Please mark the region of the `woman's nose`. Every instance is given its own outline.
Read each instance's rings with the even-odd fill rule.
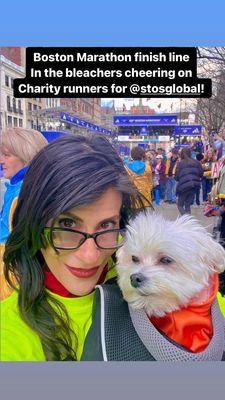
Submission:
[[[82,261],[88,265],[93,266],[98,266],[98,261],[101,251],[97,246],[93,238],[90,238],[86,240],[77,251],[77,255],[81,260]]]

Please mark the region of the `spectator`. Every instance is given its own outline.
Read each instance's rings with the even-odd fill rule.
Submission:
[[[200,195],[201,185],[200,187],[196,187],[195,194],[195,199],[194,199],[197,206],[198,207],[200,207]],[[200,163],[204,158],[204,155],[200,152],[201,153],[197,153],[196,156],[196,161],[197,159]]]
[[[170,203],[176,203],[176,189],[177,183],[174,177],[175,175],[176,170],[178,162],[178,150],[176,149],[172,149],[171,153],[171,157],[166,161],[166,165],[165,174],[167,178],[167,187],[166,200]]]
[[[200,181],[203,175],[203,170],[200,162],[196,160],[191,158],[191,150],[189,147],[185,147],[180,151],[181,160],[178,165],[176,170],[175,177],[176,181],[178,181],[177,187],[178,203],[178,208],[181,215],[187,213],[191,213],[190,207],[194,200],[195,193],[196,189],[200,187]]]
[[[214,133],[212,137],[213,141],[212,145],[215,150],[216,150],[217,154],[217,159],[221,159],[220,158],[225,156],[225,130],[224,128],[220,135],[216,133]]]
[[[145,158],[147,162],[148,162],[151,167],[152,170],[153,165],[154,167],[155,161],[155,152],[154,152],[151,150],[147,150],[145,153]]]
[[[216,160],[215,153],[213,149],[211,148],[207,150],[204,157],[201,162],[202,164],[203,170],[204,172],[202,180],[202,186],[203,202],[206,202],[208,198],[208,194],[211,192],[213,179],[212,179],[211,175],[212,165]]]
[[[135,185],[143,197],[144,205],[149,207],[152,202],[152,194],[153,184],[152,175],[152,171],[150,163],[145,161],[145,151],[141,147],[137,146],[131,150],[131,156],[133,161],[127,162],[125,164],[128,173],[131,177]]]
[[[1,155],[1,162],[3,170],[3,177],[10,181],[5,183],[6,187],[3,204],[2,206],[0,220],[0,243],[5,243],[9,233],[12,215],[17,203],[17,199],[22,185],[24,176],[27,169],[27,166],[32,159],[38,152],[42,148],[48,144],[48,142],[40,132],[31,129],[15,128],[8,128],[2,132]]]
[[[156,163],[154,168],[153,169],[154,177],[153,175],[154,195],[155,205],[157,206],[162,204],[165,196],[165,185],[166,181],[165,172],[165,165],[163,162],[163,156],[161,155],[157,155],[156,158]]]
[[[166,153],[164,149],[160,147],[158,148],[157,148],[156,152],[156,156],[158,155],[162,156],[163,160],[164,165],[165,164],[167,159],[166,157]]]

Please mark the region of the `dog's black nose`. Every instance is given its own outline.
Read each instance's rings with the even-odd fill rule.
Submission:
[[[137,288],[141,286],[146,279],[146,278],[143,274],[139,273],[135,273],[130,276],[130,280],[131,284],[134,288]]]

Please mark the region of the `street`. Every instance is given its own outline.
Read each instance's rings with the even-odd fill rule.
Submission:
[[[212,217],[208,218],[203,215],[203,207],[199,207],[193,206],[191,208],[191,215],[200,221],[203,226],[206,227],[209,232],[212,233],[213,229],[217,224],[218,218],[216,217]],[[157,213],[161,213],[165,218],[172,219],[176,219],[179,215],[178,209],[176,204],[173,204],[163,203],[163,205],[156,207],[155,210]]]

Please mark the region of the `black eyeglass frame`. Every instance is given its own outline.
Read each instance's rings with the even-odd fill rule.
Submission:
[[[91,238],[94,240],[97,247],[98,248],[102,250],[115,250],[119,248],[124,244],[123,242],[114,247],[107,247],[107,248],[99,246],[96,240],[97,237],[107,233],[114,232],[118,232],[118,234],[122,233],[122,235],[126,233],[126,229],[115,229],[107,230],[99,232],[94,232],[96,233],[90,234],[85,232],[79,231],[73,229],[56,227],[50,228],[52,227],[44,227],[44,236],[47,241],[56,251],[59,250],[66,250],[64,251],[71,250],[76,250],[80,248],[87,239]],[[56,231],[76,233],[80,234],[84,236],[84,240],[78,245],[80,246],[74,247],[64,248],[57,246],[54,245],[53,236],[53,232],[55,232]]]

